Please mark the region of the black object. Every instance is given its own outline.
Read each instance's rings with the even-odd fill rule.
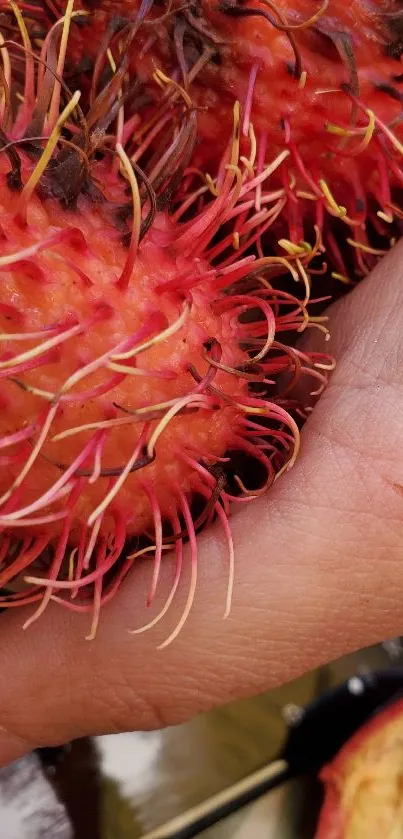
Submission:
[[[254,773],[245,779],[144,836],[143,839],[191,839],[288,780],[302,774],[315,774],[335,756],[341,748],[360,727],[382,709],[403,694],[403,668],[395,668],[352,677],[341,685],[326,692],[300,711],[297,721],[290,726],[285,744],[277,760]]]
[[[403,692],[403,667],[400,667],[352,677],[339,686],[327,691],[313,701],[302,711],[300,719],[295,724],[290,726],[288,737],[281,755],[286,761],[292,776],[307,772],[317,772],[336,755],[343,745],[362,725],[386,706],[397,699]]]
[[[74,839],[101,839],[103,834],[102,823],[102,775],[98,752],[92,738],[81,738],[63,746],[49,747],[37,749],[36,753],[41,763],[42,768],[59,801],[64,807],[72,829]]]
[[[46,773],[53,773],[60,764],[67,756],[69,753],[71,747],[70,743],[65,745],[50,747],[41,747],[35,750],[43,768]]]

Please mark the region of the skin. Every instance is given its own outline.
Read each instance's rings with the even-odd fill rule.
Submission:
[[[403,243],[394,249],[367,280],[330,311],[332,330],[331,350],[338,358],[337,370],[304,430],[301,455],[295,468],[278,482],[269,495],[244,508],[231,519],[236,551],[236,583],[231,617],[222,622],[226,585],[227,557],[221,531],[213,528],[200,538],[198,590],[192,614],[177,642],[160,653],[155,648],[178,618],[187,591],[185,578],[169,622],[147,634],[133,637],[126,632],[150,619],[144,604],[151,568],[144,563],[134,570],[113,602],[105,609],[96,641],[84,641],[89,619],[51,605],[42,618],[25,633],[20,627],[30,611],[17,610],[1,616],[0,683],[0,763],[4,764],[36,746],[59,743],[86,734],[157,727],[175,723],[218,704],[267,689],[345,653],[398,634],[402,631],[403,531],[403,447],[403,349],[402,326],[403,296]],[[172,579],[172,565],[165,560],[157,607],[162,605]]]

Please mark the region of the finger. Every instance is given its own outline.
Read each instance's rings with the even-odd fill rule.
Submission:
[[[179,596],[167,621],[148,634],[135,637],[126,631],[147,620],[144,604],[150,573],[147,565],[137,567],[105,613],[95,642],[84,641],[89,620],[51,606],[38,623],[25,632],[20,628],[26,615],[17,611],[2,618],[0,709],[0,759],[6,760],[32,745],[55,743],[83,734],[165,725],[235,697],[263,690],[343,653],[398,633],[401,627],[401,606],[403,534],[403,498],[397,486],[403,479],[403,436],[400,419],[403,403],[403,345],[399,321],[403,303],[403,285],[400,278],[403,247],[398,247],[362,286],[334,309],[333,347],[339,357],[339,367],[304,431],[302,454],[297,466],[278,482],[269,496],[247,506],[231,520],[236,552],[236,585],[231,617],[222,622],[228,560],[225,543],[218,526],[201,536],[199,547],[199,579],[194,607],[184,631],[172,646],[158,653],[156,645],[178,621],[190,576],[184,575]],[[173,574],[166,559],[156,611],[165,600]]]

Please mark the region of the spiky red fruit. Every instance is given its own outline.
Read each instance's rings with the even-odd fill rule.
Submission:
[[[141,533],[151,524],[147,480],[158,486],[158,502],[162,514],[169,517],[174,511],[173,487],[186,488],[193,469],[180,457],[185,451],[203,452],[213,461],[227,449],[239,411],[229,402],[216,412],[197,388],[190,371],[192,366],[205,376],[208,368],[208,343],[213,338],[223,349],[221,361],[232,369],[247,362],[247,354],[240,349],[233,315],[213,306],[218,294],[208,279],[188,297],[182,294],[179,276],[207,273],[208,265],[193,257],[181,257],[175,242],[179,232],[165,214],[158,214],[144,241],[126,284],[120,282],[127,258],[120,231],[114,229],[103,208],[94,207],[88,197],[80,195],[75,210],[55,209],[54,200],[30,199],[26,222],[22,225],[15,213],[15,194],[5,183],[7,165],[3,156],[0,221],[4,236],[0,263],[2,290],[0,313],[3,322],[0,376],[3,381],[0,435],[4,448],[10,433],[23,428],[27,417],[34,419],[17,456],[12,456],[0,476],[1,497],[25,465],[31,451],[26,439],[39,435],[49,413],[55,413],[35,467],[25,476],[18,506],[29,508],[16,522],[49,507],[38,501],[76,458],[81,459],[73,473],[95,470],[98,452],[101,473],[121,473],[138,445],[143,424],[148,419],[146,407],[160,420],[171,403],[189,395],[189,409],[194,402],[200,410],[181,413],[167,425],[158,445],[158,458],[141,472],[129,474],[119,493],[119,505],[108,505],[99,530],[107,534],[113,531],[116,512],[125,519],[126,534]],[[70,535],[79,540],[75,529],[90,516],[103,499],[109,481],[94,480],[83,488],[75,503]],[[120,184],[110,166],[94,165],[91,176],[101,182],[111,211],[119,186],[124,200],[124,182]],[[245,382],[219,369],[214,382],[236,401],[245,396]],[[49,535],[60,532],[64,524],[56,517],[45,527]],[[65,494],[61,502],[53,504],[53,493],[48,497],[53,510],[65,509]],[[141,461],[149,438],[147,434],[134,462]],[[124,417],[117,406],[133,413]],[[10,265],[7,254],[19,260]]]
[[[394,1],[353,0],[350,4],[337,0],[276,0],[254,0],[250,4],[236,0],[208,0],[184,6],[179,0],[167,6],[138,0],[112,0],[99,4],[88,20],[88,30],[92,35],[90,48],[85,27],[72,44],[74,57],[97,50],[97,63],[106,66],[99,53],[109,44],[116,59],[122,44],[131,56],[131,72],[154,99],[159,94],[152,75],[157,68],[171,75],[188,93],[198,116],[198,138],[193,159],[194,165],[213,171],[225,148],[231,125],[233,100],[239,100],[244,107],[242,131],[245,141],[254,134],[258,166],[263,169],[266,159],[284,150],[287,156],[280,174],[287,201],[281,217],[280,236],[286,234],[295,244],[306,236],[306,220],[315,214],[335,272],[345,279],[365,274],[396,233],[393,222],[400,226],[399,194],[403,183],[402,160],[402,47],[399,11]],[[113,15],[123,15],[122,33],[136,32],[133,44],[128,46],[122,35],[113,35]],[[334,218],[341,220],[345,239],[352,246],[351,255],[334,240]],[[138,128],[138,143],[143,143],[142,125]],[[161,100],[161,118],[167,113]]]
[[[403,701],[399,700],[377,715],[351,738],[332,763],[324,769],[321,776],[325,786],[325,799],[316,834],[316,839],[395,839],[403,835],[403,805],[402,801],[403,761]]]
[[[154,596],[164,549],[176,547],[176,575],[168,606],[179,580],[184,538],[190,541],[193,573],[189,598],[179,629],[189,609],[196,580],[196,529],[215,516],[222,522],[233,558],[227,515],[230,500],[246,501],[265,489],[294,460],[298,447],[298,428],[288,411],[287,397],[276,387],[277,373],[286,374],[285,388],[303,372],[324,384],[329,361],[320,355],[307,356],[278,342],[278,333],[317,325],[326,331],[319,318],[308,319],[310,263],[321,254],[321,243],[294,248],[284,241],[287,257],[257,257],[253,246],[282,208],[281,198],[271,189],[270,176],[283,164],[281,155],[261,174],[239,153],[239,108],[235,108],[232,134],[215,183],[200,187],[189,172],[176,187],[194,121],[186,101],[177,112],[179,141],[160,158],[144,157],[142,170],[131,153],[133,119],[125,119],[126,78],[118,68],[83,114],[78,91],[73,96],[60,82],[72,10],[71,2],[63,23],[51,30],[36,54],[17,6],[14,10],[24,49],[13,39],[4,63],[11,84],[15,53],[26,55],[22,103],[11,112],[6,95],[1,103],[0,210],[1,251],[0,354],[0,587],[24,580],[31,587],[2,597],[4,606],[40,601],[35,618],[53,598],[76,610],[94,610],[93,637],[101,605],[111,598],[136,557],[151,556],[154,562],[149,602]],[[301,299],[273,286],[275,277],[286,274],[301,284]],[[251,490],[242,481],[241,454],[253,463]],[[172,215],[157,208],[170,196]],[[264,209],[256,213],[256,189]],[[309,403],[292,405],[303,414]],[[197,497],[204,503],[197,511],[192,504]]]

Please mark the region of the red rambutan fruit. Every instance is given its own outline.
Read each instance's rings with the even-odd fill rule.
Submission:
[[[331,764],[322,771],[321,777],[325,786],[325,798],[318,825],[316,839],[386,839],[396,839],[403,835],[402,766],[403,740],[403,703],[401,699],[379,713],[350,739]]]
[[[402,161],[403,148],[402,111],[403,93],[401,11],[393,0],[353,0],[349,4],[338,0],[232,0],[206,0],[184,3],[178,0],[164,4],[143,0],[106,0],[95,7],[86,0],[80,0],[89,13],[88,22],[71,42],[74,59],[96,55],[99,74],[108,61],[107,48],[116,56],[122,48],[129,51],[131,75],[143,85],[152,101],[152,116],[156,119],[155,102],[161,82],[160,70],[172,77],[176,85],[160,101],[159,117],[167,126],[172,99],[181,95],[178,84],[187,92],[198,115],[198,138],[192,165],[214,171],[228,141],[234,100],[239,100],[243,108],[241,139],[247,147],[253,141],[258,169],[263,169],[266,159],[282,152],[287,156],[278,178],[288,199],[278,222],[279,236],[287,236],[295,245],[305,238],[307,219],[316,218],[335,277],[348,282],[365,275],[400,230],[402,214],[399,199],[403,182]],[[145,117],[133,135],[141,148],[149,120]],[[136,33],[131,47],[121,35],[131,30]],[[335,219],[342,229],[335,237]]]
[[[257,257],[253,245],[283,209],[284,192],[272,189],[271,179],[284,162],[280,153],[259,173],[250,147],[249,159],[239,157],[240,124],[239,105],[234,108],[232,133],[215,182],[195,186],[193,173],[184,171],[194,138],[195,117],[184,92],[175,103],[176,135],[158,133],[158,152],[139,155],[133,136],[134,115],[126,118],[125,105],[132,89],[124,61],[117,67],[111,57],[112,76],[83,111],[79,91],[71,92],[62,75],[74,6],[69,1],[65,16],[39,39],[28,29],[14,1],[1,29],[0,232],[2,243],[0,262],[0,587],[12,590],[0,599],[3,607],[37,603],[36,619],[52,598],[73,610],[94,612],[89,638],[94,636],[101,606],[108,602],[137,558],[153,559],[149,604],[154,599],[163,553],[172,548],[177,559],[173,588],[163,613],[167,611],[179,581],[185,540],[190,541],[191,587],[184,613],[170,639],[177,634],[190,609],[196,583],[197,563],[196,531],[213,517],[222,522],[230,552],[229,608],[233,571],[233,553],[227,517],[230,501],[246,501],[264,491],[294,460],[298,449],[298,428],[289,410],[306,415],[313,399],[299,405],[288,400],[287,389],[301,373],[313,378],[315,395],[323,388],[331,361],[323,354],[307,355],[280,342],[278,335],[315,326],[326,331],[320,316],[309,318],[310,264],[322,253],[319,231],[315,246],[283,244],[289,255]],[[300,299],[272,282],[288,275],[301,284]],[[287,383],[282,391],[276,383],[284,373]],[[256,211],[257,189],[262,209]]]

